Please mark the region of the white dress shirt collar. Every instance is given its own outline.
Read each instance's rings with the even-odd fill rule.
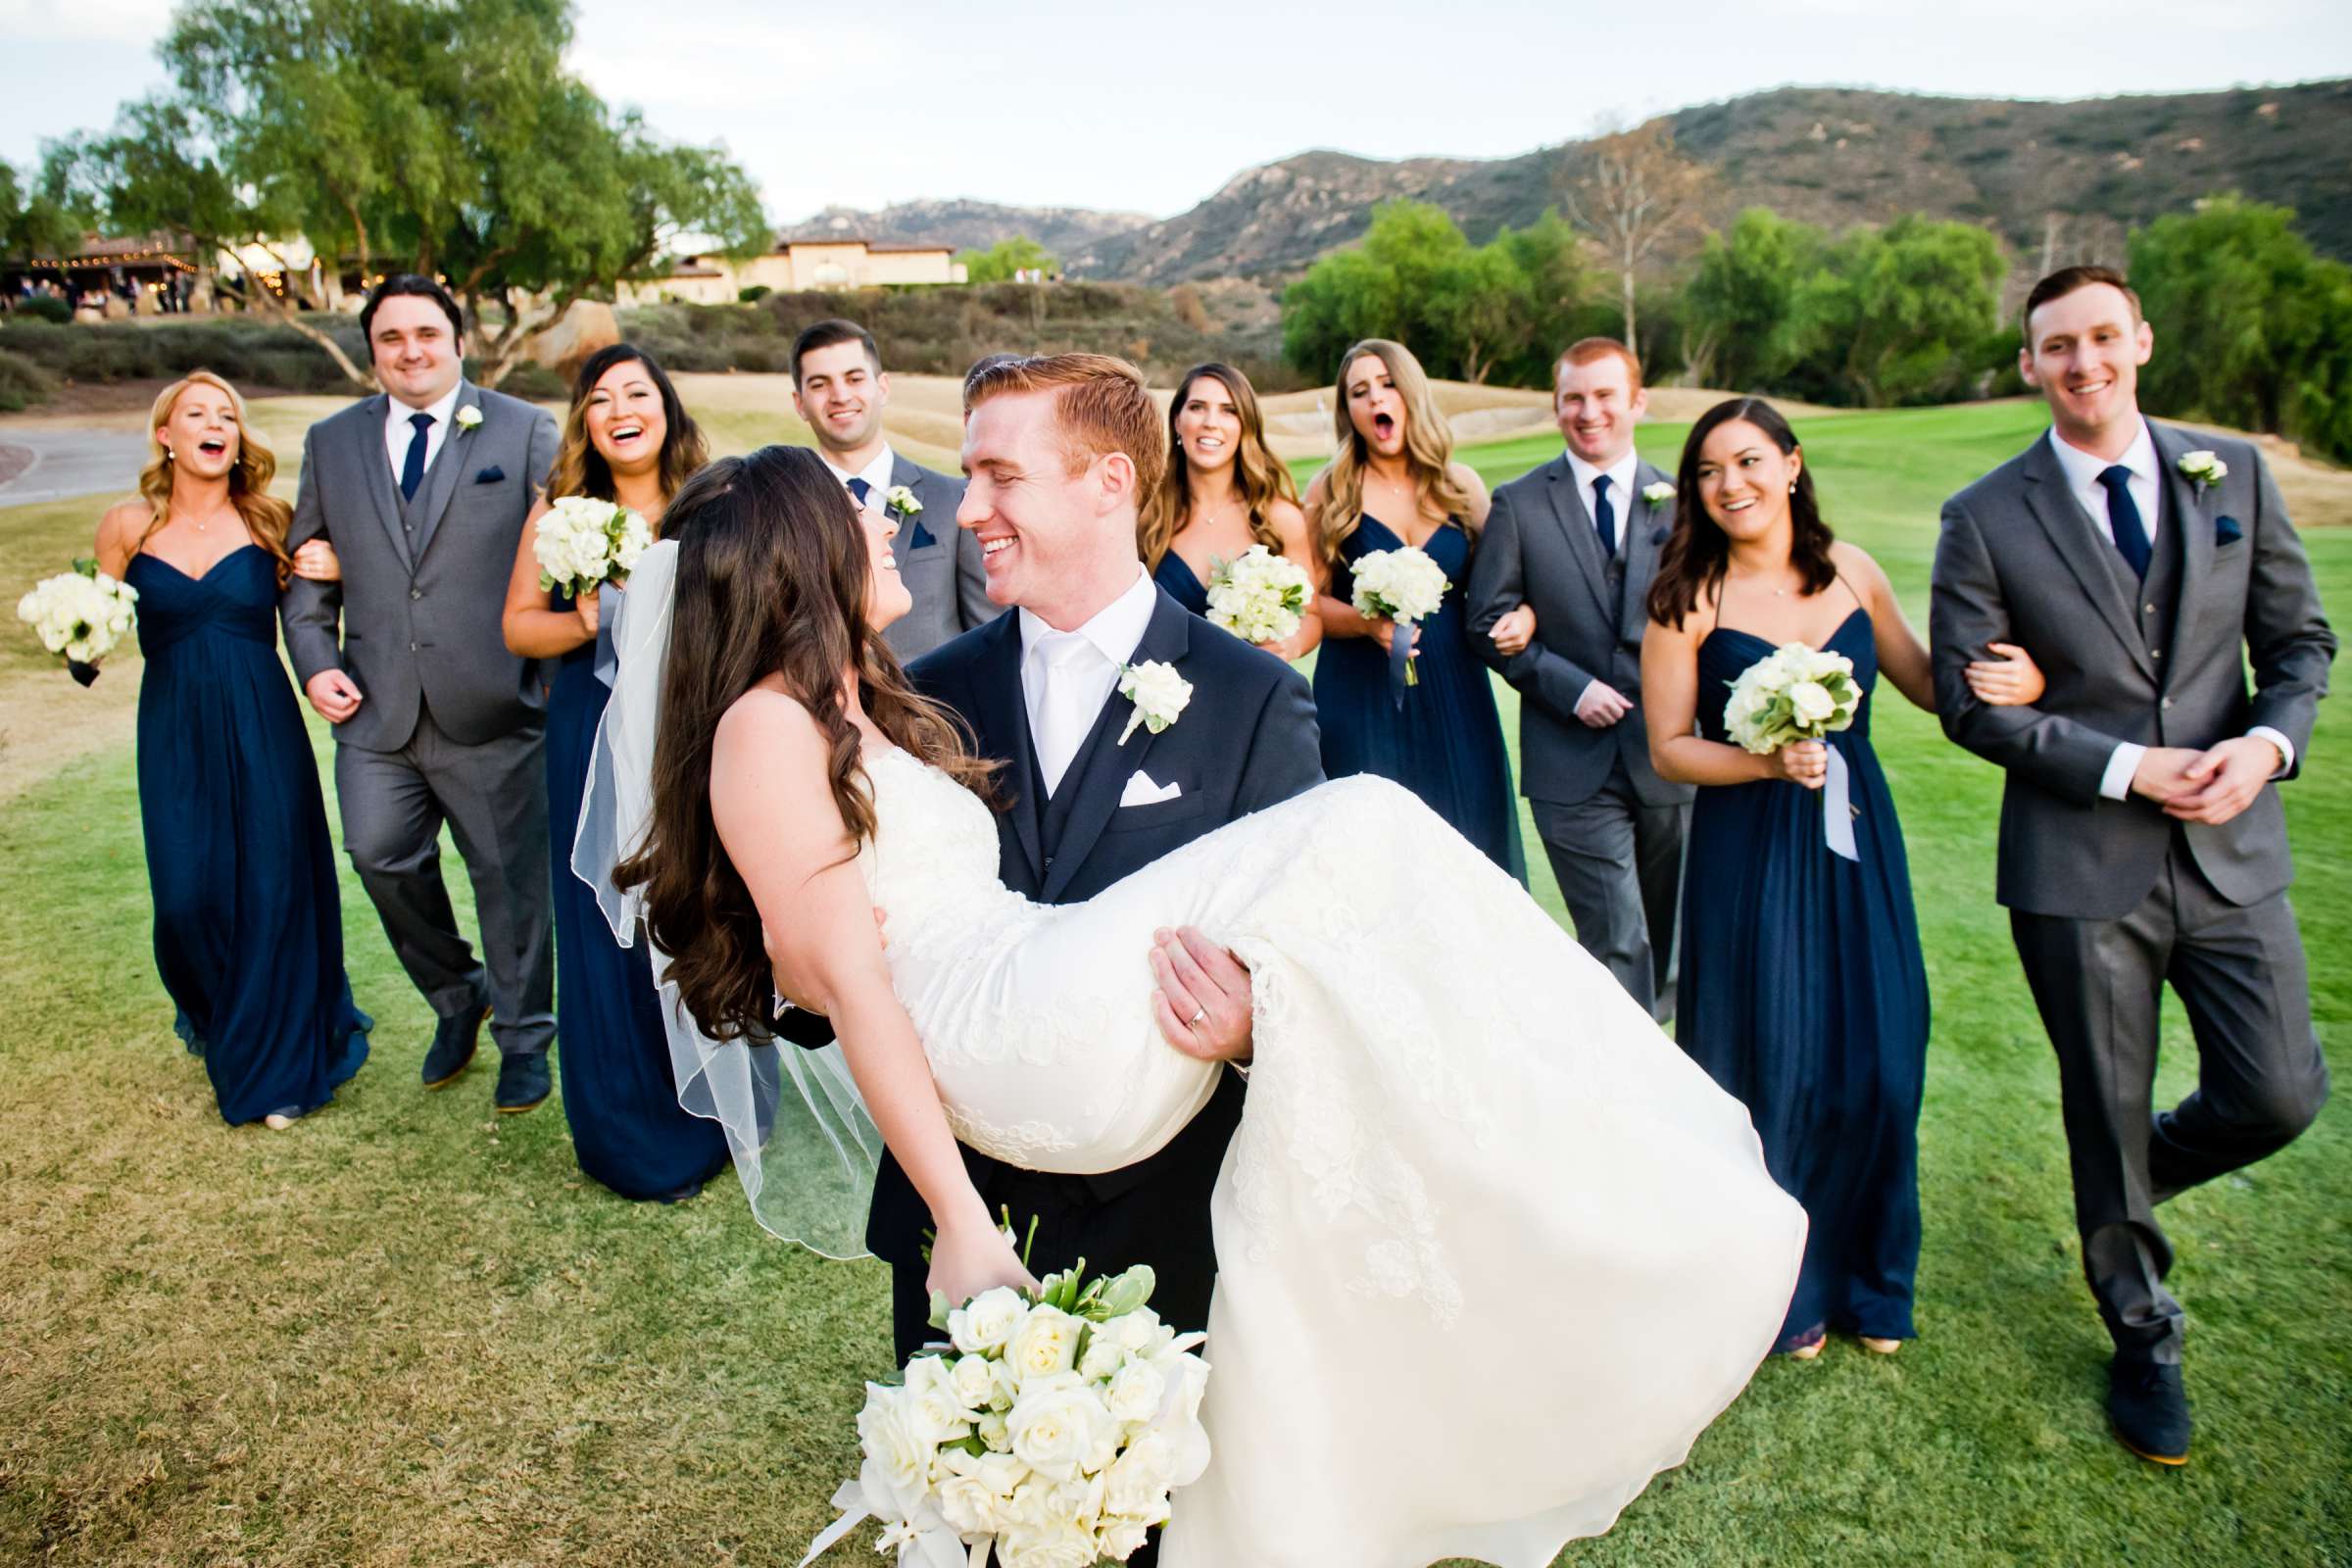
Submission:
[[[1030,659],[1042,641],[1072,635],[1083,637],[1113,666],[1128,662],[1142,640],[1156,606],[1157,592],[1154,582],[1138,562],[1136,579],[1127,590],[1070,634],[1060,633],[1025,607],[1018,612],[1024,662]]]
[[[411,417],[419,412],[431,416],[433,422],[427,427],[426,471],[437,457],[451,428],[456,407],[466,390],[466,383],[462,377],[443,397],[424,409],[416,409],[388,395],[385,416],[385,440],[387,455],[396,483],[402,472],[415,432]]]
[[[886,441],[874,459],[861,469],[854,473],[837,466],[828,454],[819,453],[827,467],[846,487],[852,478],[862,478],[866,483],[872,498],[878,501],[889,491],[896,456]]]
[[[2103,537],[2112,543],[2109,496],[2099,477],[2110,467],[2119,465],[2131,471],[2128,486],[2151,545],[2157,536],[2161,508],[2161,467],[2152,435],[2143,416],[2131,446],[2113,463],[2064,441],[2053,423],[2047,438],[2071,491]]]
[[[1607,469],[1597,468],[1570,450],[1565,454],[1574,479],[1590,513],[1592,502],[1594,477],[1605,472],[1609,479],[1612,502],[1622,518],[1629,497],[1634,496],[1640,460],[1637,452],[1630,448]]]

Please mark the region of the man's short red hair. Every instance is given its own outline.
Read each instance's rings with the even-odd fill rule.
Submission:
[[[1126,454],[1135,468],[1138,499],[1157,492],[1168,461],[1159,414],[1137,368],[1123,359],[1096,354],[1070,353],[1033,357],[994,356],[977,364],[966,377],[963,394],[965,416],[990,398],[1004,394],[1045,391],[1055,394],[1056,426],[1073,475],[1095,459],[1115,452]]]
[[[1582,339],[1570,345],[1560,356],[1554,367],[1555,387],[1561,370],[1571,366],[1585,366],[1612,356],[1622,361],[1628,372],[1631,391],[1640,392],[1643,384],[1641,363],[1635,353],[1622,341],[1602,336],[1594,336]]]

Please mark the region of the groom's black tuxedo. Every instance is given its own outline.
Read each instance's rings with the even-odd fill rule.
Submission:
[[[915,662],[909,672],[919,690],[954,709],[971,728],[980,754],[1001,760],[1000,874],[1008,888],[1046,904],[1076,903],[1225,823],[1292,797],[1322,781],[1315,708],[1306,680],[1283,662],[1192,615],[1161,591],[1133,662],[1167,662],[1194,687],[1178,720],[1155,735],[1140,725],[1123,747],[1117,741],[1133,708],[1113,692],[1051,800],[1039,785],[1021,675],[1020,615],[1006,613]],[[1085,1178],[1024,1171],[964,1149],[964,1159],[990,1210],[1005,1205],[1020,1229],[1039,1221],[1031,1267],[1040,1274],[1086,1258],[1090,1273],[1146,1262],[1158,1274],[1153,1308],[1179,1329],[1204,1328],[1215,1268],[1209,1197],[1241,1108],[1242,1082],[1229,1073],[1209,1102],[1160,1153],[1121,1170]],[[894,1324],[902,1360],[928,1338],[923,1234],[931,1222],[926,1206],[893,1158],[885,1152],[876,1185],[866,1244],[894,1269]],[[1138,770],[1182,793],[1152,804],[1121,806],[1122,792]],[[1149,973],[1138,953],[1139,986]]]

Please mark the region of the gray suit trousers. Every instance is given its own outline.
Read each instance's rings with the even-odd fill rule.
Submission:
[[[460,745],[445,735],[422,708],[406,745],[391,753],[338,745],[334,766],[345,846],[400,961],[439,1017],[492,1005],[492,1035],[505,1056],[544,1053],[554,1038],[550,847],[542,726],[534,724],[475,745]],[[438,835],[447,821],[472,883],[485,961],[478,961],[458,926],[441,870]]]
[[[1650,806],[1641,801],[1623,764],[1617,764],[1600,790],[1574,806],[1530,799],[1531,811],[1581,946],[1607,966],[1625,990],[1656,1018],[1672,1017],[1678,966],[1677,916],[1689,804]]]
[[[2311,1123],[2328,1098],[2328,1072],[2312,1023],[2304,953],[2291,906],[2283,892],[2240,906],[2214,891],[2177,829],[2162,876],[2139,906],[2119,920],[2011,912],[2013,933],[2028,980],[2057,1055],[2084,1272],[2118,1349],[2167,1362],[2179,1360],[2182,1310],[2162,1284],[2174,1256],[2153,1209],[2171,1196],[2276,1152]],[[2150,1115],[2159,1035],[2160,988],[2169,981],[2186,1008],[2198,1052],[2199,1085],[2177,1107]]]

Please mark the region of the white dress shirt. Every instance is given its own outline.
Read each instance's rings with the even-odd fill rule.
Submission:
[[[1605,472],[1609,482],[1608,490],[1615,522],[1615,539],[1620,557],[1626,545],[1630,503],[1639,500],[1636,487],[1640,460],[1638,452],[1631,447],[1605,471],[1587,463],[1571,450],[1565,455],[1589,521],[1597,529],[1594,479]],[[1580,692],[1576,707],[1580,717],[1587,703],[1598,689],[1614,690],[1596,676]]]
[[[465,389],[462,378],[450,391],[433,404],[422,410],[415,409],[395,398],[388,398],[385,419],[385,445],[396,489],[416,431],[410,419],[418,412],[431,416],[433,421],[426,429],[425,472],[429,472],[451,427],[456,406]]]
[[[2112,462],[2064,441],[2053,424],[2048,441],[2077,502],[2107,545],[2114,546],[2109,491],[2099,478],[2109,467],[2120,465],[2131,472],[2126,487],[2137,509],[2151,548],[2159,538],[2162,480],[2160,458],[2144,417],[2130,447]],[[2125,801],[2147,748],[2137,743],[2119,743],[2102,777],[2101,795],[2110,800]],[[2280,753],[2282,765],[2277,778],[2292,768],[2294,753],[2290,740],[2270,726],[2255,726],[2247,735],[2271,741]]]
[[[876,505],[881,504],[891,484],[890,476],[895,465],[895,455],[886,442],[872,461],[855,474],[836,466],[829,455],[819,453],[830,472],[847,487],[852,477],[864,479],[868,487],[870,500]]]
[[[1054,794],[1117,685],[1122,668],[1131,660],[1147,629],[1157,601],[1157,589],[1139,562],[1135,584],[1078,628],[1060,633],[1025,608],[1018,612],[1022,648],[1021,678],[1031,734],[1047,795]]]

